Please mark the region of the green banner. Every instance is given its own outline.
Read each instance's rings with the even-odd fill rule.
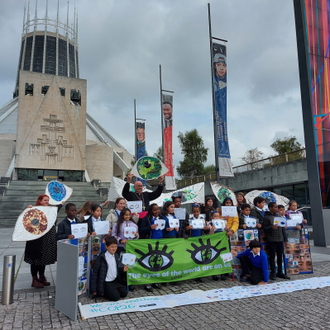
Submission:
[[[129,285],[178,281],[192,279],[200,277],[223,274],[232,272],[232,266],[230,261],[225,263],[220,255],[230,252],[229,247],[228,239],[225,232],[215,234],[185,239],[182,238],[164,239],[157,240],[153,239],[129,240],[126,245],[126,253],[133,253],[136,257],[136,262],[127,270],[127,279]]]

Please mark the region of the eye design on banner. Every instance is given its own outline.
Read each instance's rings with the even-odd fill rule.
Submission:
[[[51,198],[52,198],[56,201],[60,201],[65,198],[66,194],[66,190],[64,185],[62,183],[55,181],[53,181],[49,183],[48,188]]]
[[[137,260],[140,265],[148,270],[153,271],[162,271],[168,268],[172,265],[174,260],[173,259],[172,254],[174,253],[173,249],[170,253],[166,253],[167,245],[163,246],[162,250],[159,250],[159,243],[157,240],[154,250],[151,245],[152,244],[148,244],[148,248],[149,252],[145,253],[135,248],[135,252],[139,253],[141,256],[141,258]]]
[[[220,240],[215,246],[211,246],[210,239],[207,240],[207,244],[204,244],[203,239],[198,239],[201,245],[199,248],[196,244],[192,243],[191,242],[191,246],[195,249],[193,251],[187,249],[186,251],[190,253],[191,255],[192,260],[197,264],[209,264],[211,263],[219,256],[221,252],[226,250],[226,247],[219,249],[215,248],[220,244],[222,244]]]

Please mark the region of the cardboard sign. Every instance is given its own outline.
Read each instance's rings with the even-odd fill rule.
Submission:
[[[283,227],[287,226],[287,222],[285,218],[279,217],[275,217],[274,220],[274,225],[279,225],[277,226]]]
[[[245,218],[244,221],[247,227],[251,228],[255,228],[257,223],[257,220],[253,218]]]
[[[96,233],[96,235],[99,235],[108,234],[110,229],[110,225],[109,221],[96,221],[98,222],[94,222],[94,229]]]
[[[127,208],[129,208],[131,212],[132,213],[136,212],[138,213],[142,212],[142,201],[127,201]]]
[[[228,215],[230,217],[237,217],[237,210],[236,206],[222,206],[221,208],[222,216],[224,217]]]
[[[193,229],[203,229],[205,226],[205,221],[202,219],[192,219],[194,220],[189,220],[189,224],[193,226]]]
[[[88,232],[88,224],[86,223],[81,223],[77,224],[77,223],[75,224],[71,224],[71,230],[72,236],[73,234],[75,238],[85,238],[87,236]]]
[[[124,237],[128,238],[128,239],[133,238],[137,237],[134,235],[137,233],[138,229],[134,227],[126,227],[124,233]]]
[[[154,224],[157,225],[156,229],[153,230],[163,230],[165,227],[166,221],[162,219],[158,219],[154,221]]]
[[[220,229],[224,230],[225,227],[227,223],[225,220],[218,219],[216,220],[212,220],[212,225],[214,225],[216,229]]]
[[[184,208],[175,208],[175,209],[174,213],[177,219],[184,220],[186,217],[186,209]]]
[[[179,219],[178,219],[172,218],[174,219],[169,219],[169,226],[170,228],[174,228],[179,227]]]

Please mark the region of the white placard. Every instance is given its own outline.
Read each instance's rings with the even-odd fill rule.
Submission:
[[[302,223],[303,219],[303,216],[300,214],[290,214],[290,218],[291,220],[295,220],[297,224],[298,224]]]
[[[122,264],[127,265],[132,265],[134,264],[136,260],[136,256],[134,254],[128,253],[123,253],[122,256]]]
[[[205,226],[205,221],[202,219],[191,219],[193,220],[189,220],[189,224],[193,226],[193,229],[203,229]]]
[[[142,211],[142,201],[127,201],[127,208],[129,208],[131,212],[131,213],[138,212],[136,213],[141,213]]]
[[[253,218],[245,218],[244,221],[247,227],[251,228],[255,228],[257,223],[257,220]]]
[[[220,256],[223,260],[224,262],[228,262],[232,260],[233,257],[231,253],[223,253],[225,254],[220,254]]]
[[[230,217],[237,217],[237,210],[236,206],[222,206],[221,208],[222,216],[224,217],[228,215]]]
[[[110,225],[109,221],[97,221],[93,223],[95,232],[96,232],[96,235],[99,235],[108,234],[110,229]]]
[[[169,226],[170,228],[174,228],[179,227],[179,219],[171,218],[173,219],[169,219]]]
[[[212,225],[214,225],[216,229],[220,229],[224,230],[225,227],[227,223],[225,220],[218,219],[216,220],[212,220]]]
[[[78,224],[71,224],[71,230],[72,236],[73,234],[75,238],[85,238],[87,236],[88,232],[88,224],[86,223],[80,223]]]
[[[287,226],[290,227],[295,227],[300,224],[296,219],[288,219],[287,222]]]
[[[285,218],[279,217],[274,217],[274,225],[279,225],[277,226],[283,227],[287,226],[287,223]]]
[[[138,229],[134,227],[125,227],[124,233],[124,237],[129,238],[133,238],[137,237],[134,235],[137,233]]]
[[[177,219],[184,220],[185,220],[186,216],[186,209],[184,208],[175,208],[174,213]]]
[[[79,268],[78,269],[78,275],[79,277],[82,276],[84,269],[84,259],[86,259],[82,256],[81,255],[78,259]]]
[[[153,224],[158,225],[155,230],[163,230],[165,227],[166,221],[162,219],[158,219],[153,222],[155,223]]]

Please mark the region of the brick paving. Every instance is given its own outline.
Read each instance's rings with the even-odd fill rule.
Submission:
[[[13,329],[114,329],[122,330],[145,329],[190,329],[202,330],[215,329],[232,329],[236,330],[263,329],[279,329],[283,330],[292,329],[330,329],[330,319],[328,315],[330,308],[330,287],[320,289],[299,291],[289,293],[264,296],[222,302],[216,302],[177,307],[176,308],[133,313],[111,315],[88,319],[83,322],[78,311],[78,321],[73,321],[55,309],[55,293],[53,287],[46,291],[40,291],[33,289],[17,291],[14,295],[14,303],[7,307],[0,304],[0,329],[6,330]],[[175,284],[167,284],[162,290],[151,293],[144,291],[143,286],[137,286],[135,292],[130,292],[127,298],[131,298],[152,295],[180,293],[195,289],[209,290],[219,288],[226,288],[242,284],[236,280],[232,283],[230,280],[214,282],[211,278],[206,278],[204,283],[198,283],[192,280],[179,282]],[[292,279],[300,279],[318,276],[328,276],[330,272],[330,262],[314,262],[314,274],[293,276]],[[86,296],[78,298],[81,303],[85,304],[105,301],[101,298],[93,299]]]

